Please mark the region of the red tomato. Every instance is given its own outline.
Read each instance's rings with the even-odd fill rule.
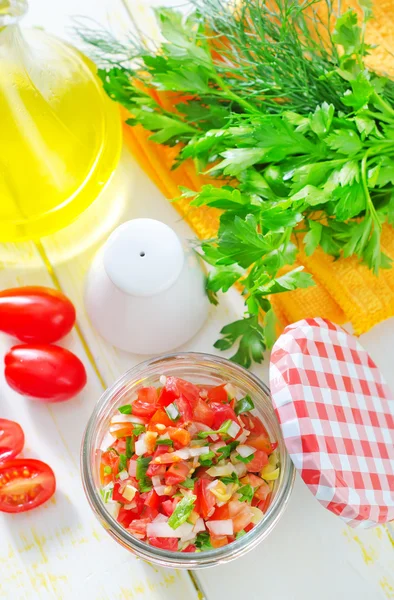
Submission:
[[[132,414],[136,416],[149,418],[153,416],[157,409],[157,391],[155,387],[147,387],[141,388],[138,392],[138,398],[132,404]]]
[[[191,404],[187,399],[182,396],[175,400],[175,403],[177,407],[181,417],[182,422],[188,422],[193,420],[193,409]]]
[[[161,503],[161,497],[159,497],[155,490],[152,490],[148,493],[147,497],[144,502],[147,507],[158,510],[159,507]]]
[[[55,491],[56,487],[56,483],[55,476],[52,470],[48,465],[41,461],[32,459],[19,458],[6,461],[5,463],[0,464],[0,512],[15,513],[24,512],[36,508],[51,498]]]
[[[13,421],[5,419],[0,419],[0,461],[13,458],[19,454],[22,450],[24,445],[24,434],[22,429],[19,424]]]
[[[143,518],[145,519],[139,519],[133,520],[130,524],[128,528],[129,531],[138,538],[143,540],[146,536],[146,530],[147,524],[151,522],[151,519],[147,518]]]
[[[166,379],[165,384],[161,390],[159,397],[159,405],[165,407],[172,403],[181,396],[182,396],[193,408],[199,397],[200,389],[190,382],[171,376]]]
[[[253,516],[253,513],[250,511],[249,506],[242,502],[235,500],[233,500],[228,503],[230,516],[233,522],[234,533],[241,531],[250,523]]]
[[[187,547],[182,550],[182,552],[189,553],[194,553],[196,550],[196,546],[193,544],[189,544]]]
[[[247,445],[262,451],[269,455],[272,453],[272,447],[271,443],[268,438],[263,434],[251,434],[247,440]]]
[[[0,292],[0,330],[19,339],[24,342],[33,343],[50,343],[55,342],[65,336],[73,327],[76,316],[74,307],[68,298],[59,291],[50,288],[35,286],[10,289]]]
[[[157,427],[157,423],[168,427],[173,425],[173,421],[170,420],[167,414],[163,409],[159,408],[153,415],[150,420],[148,427],[148,431],[149,430],[160,432],[164,431]]]
[[[59,346],[42,344],[26,344],[12,347],[5,357],[5,377],[8,384],[19,393],[28,396],[45,400],[49,402],[58,402],[68,400],[80,392],[85,385],[87,380],[85,368],[79,358],[69,351]]]
[[[265,484],[264,480],[261,478],[251,473],[249,473],[249,474],[242,478],[240,482],[244,485],[250,484],[249,485],[256,489]]]
[[[131,510],[128,510],[123,507],[121,507],[118,514],[117,520],[123,527],[128,528],[130,524],[133,520],[137,519],[138,517],[137,513]]]
[[[268,432],[263,424],[259,418],[249,413],[241,414],[241,419],[247,429],[252,433],[258,435],[262,434],[266,437],[269,438]]]
[[[228,403],[229,398],[228,397],[227,391],[225,389],[226,384],[223,384],[218,386],[208,389],[208,401],[212,402],[224,403]]]
[[[225,520],[230,518],[228,502],[222,506],[217,506],[211,518],[213,520]]]
[[[265,482],[263,480],[263,484],[255,491],[255,497],[261,501],[265,501],[271,491],[269,485]]]
[[[165,474],[165,484],[169,486],[176,485],[186,480],[190,471],[190,467],[187,462],[183,461],[172,464]]]
[[[237,417],[233,409],[229,405],[225,405],[218,403],[213,402],[209,405],[214,412],[214,419],[212,427],[215,430],[219,429],[220,427],[225,421],[230,420],[234,421],[238,423]]]
[[[215,414],[212,408],[202,400],[200,398],[197,402],[196,406],[193,411],[193,419],[198,422],[205,424],[208,428],[212,428],[214,420]]]
[[[246,465],[248,472],[259,472],[264,466],[268,464],[268,454],[260,450],[256,450],[253,459],[248,463]]]
[[[167,516],[171,516],[175,509],[176,504],[173,499],[168,499],[163,502],[162,501],[161,509],[163,513]]]
[[[120,490],[121,489],[123,490],[126,484],[122,481],[121,483],[119,480],[115,482],[113,489],[112,495],[112,499],[117,502],[119,502],[123,504],[128,504],[128,499],[124,498]]]
[[[149,465],[146,473],[148,477],[159,476],[161,477],[165,475],[166,470],[166,466],[165,465],[155,464],[151,462]]]
[[[145,505],[142,510],[141,514],[141,518],[149,518],[150,521],[152,521],[157,517],[159,513],[157,509],[150,507]]]
[[[105,485],[113,481],[115,481],[115,477],[119,470],[119,462],[120,458],[113,450],[109,450],[102,453],[101,459],[100,470],[100,476],[102,484]],[[106,474],[105,470],[106,465],[111,468],[111,472]]]
[[[195,491],[197,495],[198,511],[204,519],[210,518],[215,509],[216,499],[214,495],[207,487],[211,481],[208,479],[199,479],[195,486]]]
[[[270,504],[271,500],[271,493],[269,493],[266,498],[265,500],[260,501],[257,505],[258,508],[264,513],[266,512]]]
[[[176,551],[178,550],[178,539],[176,538],[165,538],[149,537],[147,541],[151,545],[158,548],[165,550]]]
[[[191,437],[190,433],[186,430],[181,428],[168,428],[167,433],[169,437],[174,443],[174,448],[179,449],[186,446],[190,443]]]

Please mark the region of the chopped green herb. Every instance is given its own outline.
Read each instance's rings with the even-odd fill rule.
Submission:
[[[146,429],[144,425],[138,424],[134,424],[133,431],[132,430],[133,435],[137,437],[146,431]]]
[[[112,469],[109,465],[105,465],[104,468],[104,473],[107,475],[112,474]]]
[[[247,464],[252,461],[254,457],[254,453],[246,457],[242,457],[242,456],[238,454],[236,455],[236,459],[245,464]]]
[[[118,408],[118,411],[122,414],[132,414],[132,406],[129,404],[125,405],[124,405]]]
[[[246,395],[245,397],[237,401],[235,405],[235,413],[238,415],[249,411],[255,408],[254,404],[250,396]]]
[[[173,446],[173,440],[169,439],[165,439],[163,440],[157,440],[156,442],[156,446],[163,445],[169,446]]]
[[[119,457],[119,468],[118,466],[119,472],[125,470],[127,467],[127,459],[125,454],[120,454]]]
[[[206,532],[201,532],[197,534],[195,543],[196,547],[200,550],[209,550],[213,548],[211,543],[209,534]]]
[[[129,437],[126,437],[126,458],[129,459],[132,457],[134,451],[133,446],[133,440],[131,436],[127,436]]]
[[[231,475],[232,476],[226,476],[218,478],[223,482],[223,483],[227,485],[228,484],[235,483],[239,485],[240,483],[238,476],[234,471]]]
[[[240,494],[241,494],[240,501],[252,502],[254,494],[254,490],[252,486],[249,484],[242,486],[239,490],[236,491]]]
[[[194,489],[195,481],[195,480],[191,478],[187,478],[184,482],[180,483],[180,486],[189,489]]]
[[[247,532],[246,532],[243,530],[235,534],[236,539],[240,538],[246,535]]]
[[[203,439],[208,437],[211,436],[209,435],[226,434],[233,421],[231,420],[226,420],[218,430],[214,430],[200,431],[198,434],[198,438]]]
[[[218,455],[218,460],[220,460],[224,458],[229,458],[232,451],[235,450],[239,443],[238,441],[233,441],[222,447],[217,450],[217,452],[221,454]]]
[[[193,495],[189,496],[185,496],[177,505],[174,511],[168,521],[168,525],[173,529],[177,528],[181,525],[186,522],[193,509],[197,497]]]
[[[152,490],[152,485],[151,480],[146,474],[149,464],[153,457],[138,457],[137,459],[136,474],[136,478],[139,483],[139,488],[142,493]]]
[[[215,458],[215,453],[211,451],[209,453],[203,454],[199,456],[199,462],[201,466],[210,466],[213,464],[213,460],[211,459]]]

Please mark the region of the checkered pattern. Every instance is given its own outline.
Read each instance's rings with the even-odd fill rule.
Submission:
[[[324,319],[306,319],[287,327],[274,346],[271,357],[270,382],[274,407],[281,426],[288,452],[304,481],[323,506],[341,517],[352,527],[368,527],[394,519],[394,397],[373,361],[355,338],[336,325]]]

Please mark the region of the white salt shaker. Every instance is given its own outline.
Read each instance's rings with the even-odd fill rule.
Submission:
[[[156,220],[141,218],[126,222],[116,229],[96,255],[87,278],[85,294],[85,305],[93,326],[107,341],[120,349],[140,354],[157,354],[169,351],[185,343],[196,334],[206,320],[209,303],[205,291],[204,275],[197,256],[190,248],[184,248],[174,231],[165,224]]]

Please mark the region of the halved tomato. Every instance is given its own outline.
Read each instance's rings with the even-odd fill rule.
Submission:
[[[209,404],[211,408],[214,412],[214,419],[212,427],[215,430],[219,429],[220,427],[225,421],[230,420],[234,421],[238,423],[237,416],[234,411],[229,405],[225,405],[218,403],[213,402]]]
[[[51,468],[45,463],[40,460],[19,458],[10,460],[0,465],[0,512],[15,513],[24,512],[36,508],[51,498],[55,491],[56,487],[56,481],[55,476]]]
[[[152,386],[153,387],[147,387],[141,388],[138,392],[138,398],[132,404],[132,414],[136,416],[149,418],[153,416],[157,409],[158,396],[156,388]]]
[[[215,414],[214,410],[207,403],[200,399],[199,398],[193,412],[193,417],[194,421],[205,424],[207,427],[211,428],[213,425]]]
[[[187,462],[183,461],[172,464],[165,474],[165,484],[169,486],[176,485],[186,480],[190,471],[190,467]]]
[[[0,461],[13,458],[19,454],[22,450],[24,445],[24,434],[22,429],[19,424],[13,421],[5,419],[0,419]]]

